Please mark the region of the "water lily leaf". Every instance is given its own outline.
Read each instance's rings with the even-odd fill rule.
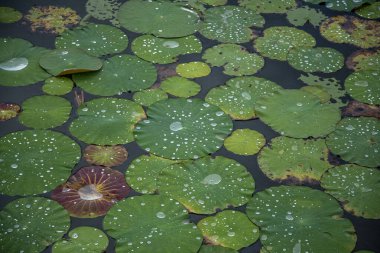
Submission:
[[[260,15],[251,10],[236,6],[222,6],[220,7],[214,7],[206,10],[204,14],[204,20],[201,26],[200,32],[205,38],[216,40],[223,43],[242,43],[250,41],[253,37],[252,30],[249,28],[253,26],[258,27],[263,27],[265,22],[264,18]]]
[[[73,167],[80,160],[80,147],[70,138],[60,133],[48,130],[28,130],[24,131],[20,131],[8,134],[0,138],[0,152],[2,155],[0,161],[0,168],[2,172],[2,180],[0,183],[0,190],[1,194],[12,195],[27,195],[45,193],[49,191],[59,184],[65,181],[70,174]]]
[[[283,61],[287,59],[288,52],[293,48],[298,47],[314,47],[316,44],[315,38],[306,32],[299,29],[293,27],[281,26],[275,26],[264,30],[264,33],[262,37],[259,37],[254,40],[254,46],[257,51],[262,55],[271,59]]]
[[[346,63],[347,68],[351,69],[355,71],[366,70],[376,70],[380,69],[380,49],[376,49],[378,50],[359,50],[353,53],[347,58]]]
[[[218,213],[214,216],[207,217],[199,221],[197,225],[201,231],[207,242],[208,242],[214,245],[221,245],[221,246],[238,250],[244,247],[246,247],[254,243],[259,237],[259,229],[256,225],[251,222],[245,214],[238,211],[226,210]]]
[[[359,0],[361,1],[355,0],[304,0],[302,1],[314,4],[318,4],[325,3],[326,7],[333,10],[344,11],[349,12],[352,10],[357,8],[366,3],[371,3],[376,1],[374,0]]]
[[[70,218],[66,211],[57,203],[48,199],[40,197],[29,197],[25,198],[20,198],[8,203],[0,213],[0,218],[2,222],[0,229],[0,250],[3,252],[41,252],[48,246],[62,237],[70,227]]]
[[[330,168],[323,176],[321,182],[321,186],[330,194],[341,202],[345,210],[357,216],[372,219],[380,219],[380,203],[378,202],[380,190],[380,171],[375,168],[367,168],[351,164]]]
[[[312,252],[319,253],[332,252],[349,253],[355,248],[356,238],[354,227],[348,219],[343,218],[343,212],[337,201],[327,194],[321,191],[301,186],[280,186],[269,188],[254,195],[247,206],[247,214],[250,219],[260,227],[261,241],[264,252]]]
[[[376,105],[380,104],[380,88],[379,84],[380,70],[369,70],[367,71],[361,71],[355,72],[348,76],[345,81],[345,87],[349,95],[358,101],[363,102],[369,104],[376,104]]]
[[[380,165],[380,158],[377,153],[380,149],[380,134],[379,136],[380,122],[375,118],[358,117],[360,118],[345,118],[341,120],[337,126],[335,131],[330,134],[327,138],[326,143],[332,153],[339,155],[342,159],[351,163],[355,163],[363,166],[372,167],[376,167]]]
[[[280,89],[282,87],[273,82],[262,78],[250,76],[251,77],[239,77],[228,80],[226,84],[212,89],[210,90],[205,99],[208,103],[213,104],[221,108],[226,113],[230,115],[233,119],[240,120],[246,120],[257,117],[254,108],[256,102],[260,97],[271,94],[275,91]]]
[[[153,85],[157,78],[157,73],[155,68],[152,64],[138,58],[138,57],[130,55],[118,55],[113,57],[112,57],[105,61],[103,67],[100,71],[87,73],[74,74],[73,77],[75,83],[81,88],[87,92],[95,95],[106,96],[111,96],[119,93],[131,91],[140,91]]]
[[[52,251],[54,253],[70,253],[80,251],[84,251],[90,253],[98,253],[105,252],[109,242],[106,234],[99,229],[93,227],[81,226],[82,227],[77,227],[70,231],[68,235],[68,239],[62,239],[54,244]]]
[[[153,88],[155,89],[149,89],[134,93],[133,98],[134,101],[139,104],[147,107],[151,105],[156,102],[167,99],[168,97],[168,95],[162,90],[158,88]]]
[[[259,152],[260,149],[264,146],[266,141],[264,136],[260,133],[256,131],[249,129],[236,129],[230,136],[225,139],[224,144],[225,148],[231,152],[240,155],[253,155]]]
[[[340,43],[345,43],[352,44],[358,47],[365,48],[377,47],[380,43],[380,22],[378,21],[361,19],[353,16],[335,16],[327,19],[322,23],[320,27],[320,31],[321,35],[331,42]]]
[[[187,78],[197,78],[207,76],[211,73],[211,69],[210,68],[206,63],[200,62],[187,62],[189,63],[184,63],[177,65],[176,70],[177,73],[181,76]]]
[[[99,20],[108,20],[115,26],[119,27],[119,22],[117,19],[117,13],[121,4],[116,0],[87,0],[86,7],[87,16],[86,16],[82,19],[81,24],[85,23],[87,19],[91,17],[95,18]]]
[[[124,147],[120,145],[110,146],[104,146],[90,145],[85,148],[84,153],[84,158],[88,163],[96,165],[100,165],[108,167],[116,166],[120,165],[126,161],[128,156],[128,152],[127,151]]]
[[[202,245],[198,253],[238,253],[238,251],[229,248],[221,247],[223,246],[207,245]]]
[[[360,8],[355,10],[355,13],[360,16],[364,18],[371,19],[376,19],[380,18],[380,2],[374,2],[369,5],[364,5]]]
[[[69,118],[72,108],[70,102],[64,98],[58,97],[56,96],[44,95],[42,96],[38,96],[32,97],[24,101],[22,105],[23,110],[19,117],[19,121],[24,125],[33,128],[38,129],[42,129],[53,128],[61,125],[66,122]]]
[[[264,59],[259,55],[254,53],[250,53],[243,47],[239,45],[231,44],[220,44],[206,50],[202,57],[206,62],[212,66],[223,67],[224,69],[223,73],[233,76],[237,76],[250,75],[254,74],[260,70],[264,65]]]
[[[209,104],[199,99],[169,99],[157,102],[147,109],[148,119],[139,122],[136,127],[135,132],[135,138],[138,144],[147,151],[162,157],[172,159],[195,159],[217,151],[223,144],[224,139],[232,130],[232,120],[217,107]]]
[[[110,208],[118,201],[126,197],[130,190],[125,181],[124,175],[119,171],[104,167],[99,166],[83,167],[69,178],[67,182],[57,187],[52,193],[51,198],[59,203],[69,212],[71,216],[83,218],[92,218],[105,215]]]
[[[258,163],[261,169],[267,176],[273,180],[285,180],[290,179],[292,183],[296,182],[297,183],[305,181],[319,181],[323,173],[332,166],[328,160],[328,149],[324,140],[318,139],[319,140],[310,139],[306,140],[300,139],[295,139],[282,136],[272,139],[270,145],[263,148],[258,157]]]
[[[307,92],[300,90],[279,90],[270,96],[262,97],[257,103],[255,110],[262,121],[267,124],[275,130],[283,135],[296,138],[319,137],[325,136],[334,130],[337,123],[341,119],[340,111],[336,106],[329,104],[322,104],[319,99],[319,98]]]
[[[343,111],[342,114],[343,116],[354,117],[366,116],[367,117],[374,117],[380,119],[380,107],[372,105],[370,105],[358,102],[354,100],[355,101],[351,101]]]
[[[295,0],[281,0],[261,1],[241,0],[239,0],[239,5],[245,7],[254,11],[257,13],[283,13],[287,12],[287,10],[297,7],[297,4]]]
[[[178,60],[178,56],[187,54],[200,53],[202,49],[202,44],[200,40],[196,37],[192,35],[187,37],[167,39],[163,38],[158,38],[154,36],[150,35],[144,35],[136,38],[132,43],[132,51],[139,57],[147,61],[155,63],[165,64],[175,62]]]
[[[321,22],[327,18],[327,16],[323,14],[320,10],[314,9],[307,6],[303,6],[303,7],[290,10],[286,12],[287,18],[290,23],[296,26],[302,26],[309,22],[315,27],[318,27],[321,23]]]
[[[5,86],[23,86],[35,83],[43,80],[51,76],[41,68],[39,64],[39,60],[40,56],[48,51],[46,48],[34,47],[31,43],[22,39],[14,38],[0,38],[0,85]]]
[[[132,0],[126,2],[121,6],[118,14],[118,18],[122,26],[133,32],[140,33],[152,34],[158,37],[170,38],[179,37],[183,37],[195,33],[198,29],[199,18],[198,14],[190,9],[180,6],[174,3],[142,0]]]
[[[107,98],[98,98],[87,102],[77,110],[78,118],[73,121],[69,129],[72,134],[77,138],[82,141],[89,144],[106,145],[126,144],[133,141],[133,136],[132,132],[135,124],[142,119],[146,117],[143,108],[139,105],[127,99]]]
[[[290,50],[287,56],[288,63],[294,68],[306,72],[318,72],[329,73],[336,72],[344,66],[344,58],[343,54],[336,50],[332,48],[328,48],[322,47],[310,48],[298,47]]]
[[[0,103],[0,122],[8,120],[17,116],[21,109],[21,108],[19,105],[11,103]]]
[[[234,207],[243,205],[247,202],[254,191],[254,179],[244,166],[233,160],[225,157],[218,156],[214,158],[206,157],[196,160],[191,163],[183,163],[173,164],[163,169],[159,176],[158,182],[160,194],[165,194],[177,200],[185,206],[190,212],[202,214],[210,214],[216,212],[217,209],[223,209],[230,206]]]
[[[117,240],[116,245],[116,252],[133,252],[138,253],[155,252],[159,253],[170,252],[192,253],[197,252],[202,242],[202,236],[196,226],[188,221],[189,216],[185,209],[177,202],[164,196],[156,195],[142,195],[144,196],[131,197],[116,204],[108,213],[104,220],[104,227],[108,234]]]
[[[74,86],[73,82],[70,78],[64,77],[51,77],[47,79],[46,78],[44,85],[42,86],[42,90],[46,93],[50,95],[64,95],[70,92]]]
[[[119,29],[115,27],[107,25],[99,24],[87,24],[89,25],[79,27],[72,30],[68,30],[63,33],[58,37],[56,39],[55,44],[58,49],[79,48],[85,51],[87,54],[98,57],[110,54],[120,53],[126,49],[128,45],[128,38],[126,34]]]
[[[183,77],[175,76],[169,78],[165,80],[160,84],[160,88],[169,94],[179,97],[183,97],[185,98],[189,97],[194,96],[200,92],[201,88],[201,86],[197,83],[193,81],[187,79]]]
[[[323,86],[317,85],[312,85],[308,86],[304,86],[299,89],[310,93],[316,96],[320,99],[321,103],[326,103],[330,102],[331,96],[325,89]]]
[[[0,7],[0,23],[14,23],[18,21],[22,18],[22,13],[13,8],[9,7],[5,7],[4,6]]]

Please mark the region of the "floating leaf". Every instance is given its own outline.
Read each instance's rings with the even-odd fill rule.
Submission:
[[[201,88],[201,86],[197,83],[193,81],[187,79],[183,77],[175,76],[169,78],[165,80],[160,84],[160,88],[169,94],[179,97],[183,97],[185,98],[189,97],[194,96],[200,92]]]
[[[168,95],[162,90],[158,88],[153,88],[155,89],[149,89],[134,93],[133,98],[134,101],[139,104],[147,107],[151,105],[156,102],[167,99],[168,97]]]
[[[4,6],[0,7],[0,23],[14,23],[18,21],[22,18],[22,13],[13,8],[9,7],[2,7]]]
[[[122,146],[121,145],[111,146],[102,146],[90,145],[85,148],[84,153],[84,157],[87,162],[91,164],[104,166],[109,167],[121,165],[123,163],[127,160],[128,154],[127,150]]]
[[[131,197],[116,204],[108,213],[104,220],[104,227],[108,234],[116,239],[116,252],[133,252],[137,253],[156,252],[171,252],[192,253],[196,252],[199,248],[202,242],[201,234],[195,225],[189,222],[189,216],[184,208],[176,201],[160,195],[142,195],[144,196]]]
[[[376,104],[376,105],[380,104],[380,87],[379,83],[380,71],[378,70],[369,70],[367,71],[361,71],[355,72],[348,76],[345,81],[345,87],[349,95],[358,101],[363,102],[369,104]]]
[[[62,237],[70,227],[70,218],[66,211],[57,203],[48,199],[40,197],[29,197],[25,198],[21,198],[8,203],[0,213],[0,218],[1,222],[0,229],[0,248],[1,252],[41,252],[48,246]]]
[[[65,181],[70,174],[72,169],[80,158],[80,147],[70,138],[60,133],[48,130],[28,130],[24,131],[20,131],[8,134],[0,138],[0,152],[2,155],[0,161],[0,167],[2,174],[2,180],[0,183],[0,190],[1,194],[12,195],[27,195],[45,193],[49,191],[59,184]]]
[[[303,6],[303,7],[290,10],[286,12],[287,18],[290,23],[296,26],[302,26],[309,22],[315,27],[318,27],[321,23],[321,22],[327,18],[327,16],[323,14],[320,10],[314,9],[307,6]]]
[[[355,163],[363,166],[376,167],[380,165],[380,159],[378,152],[380,149],[380,134],[379,136],[380,122],[375,118],[370,118],[360,117],[358,118],[345,118],[341,120],[337,126],[335,131],[328,136],[326,143],[332,153],[339,155],[342,159],[351,163]]]
[[[177,65],[176,70],[177,73],[181,76],[187,78],[197,78],[207,76],[211,73],[211,69],[210,68],[206,63],[200,62],[187,62],[189,63],[184,63]]]
[[[380,49],[376,49],[378,50],[359,50],[353,53],[347,58],[346,63],[347,68],[351,69],[355,71],[366,70],[376,70],[380,69]]]
[[[45,84],[42,86],[42,90],[46,93],[50,95],[64,95],[70,92],[74,86],[73,82],[70,78],[64,77],[52,77],[45,80]]]
[[[221,246],[238,250],[244,247],[246,247],[254,243],[259,237],[259,228],[251,222],[245,214],[237,211],[229,210],[228,210],[217,213],[215,216],[207,217],[199,221],[197,225],[201,231],[207,242],[208,242],[214,245],[221,245]]]
[[[196,160],[191,163],[180,163],[171,165],[163,169],[160,174],[158,182],[160,194],[165,194],[177,200],[185,206],[190,212],[202,214],[210,214],[216,212],[217,209],[223,209],[232,206],[234,207],[244,205],[248,200],[254,191],[254,179],[244,166],[231,159],[220,156],[214,158],[206,157]]]
[[[130,190],[124,179],[124,175],[119,171],[104,167],[99,166],[83,167],[69,178],[67,182],[57,187],[52,193],[51,198],[59,203],[69,212],[71,216],[83,218],[87,217],[92,218],[105,215],[110,208],[118,201],[126,197]]]
[[[369,5],[364,5],[360,8],[355,10],[355,13],[360,16],[364,18],[371,19],[376,19],[380,18],[380,2],[374,2]]]
[[[346,108],[344,108],[343,112],[343,116],[356,117],[364,116],[369,117],[375,117],[379,119],[380,119],[380,107],[361,103],[356,101],[351,101]]]
[[[83,21],[91,17],[93,17],[99,20],[109,20],[113,25],[118,26],[119,26],[119,22],[117,19],[117,13],[121,4],[116,0],[87,0],[86,7],[87,16],[85,16],[81,22],[83,25]]]
[[[324,3],[327,8],[334,10],[350,12],[350,11],[359,7],[365,3],[371,3],[375,1],[376,0],[304,0],[302,1],[314,4],[319,4]]]
[[[106,145],[126,144],[133,141],[133,136],[132,132],[135,124],[143,118],[146,118],[145,113],[141,106],[127,99],[107,98],[98,98],[87,102],[77,110],[78,118],[73,121],[69,129],[72,134],[77,138],[82,141],[89,144]]]
[[[225,139],[224,144],[225,148],[231,152],[240,155],[253,155],[259,152],[260,149],[264,146],[266,141],[264,136],[260,133],[256,131],[249,129],[236,129],[230,136]]]
[[[355,248],[356,238],[354,227],[349,220],[342,217],[343,213],[337,201],[327,194],[307,187],[297,186],[280,186],[269,188],[254,195],[247,206],[247,214],[250,219],[260,227],[261,241],[263,246],[261,250],[265,252],[295,252],[293,253],[308,252],[321,253],[332,252],[349,253]]]
[[[217,151],[223,144],[224,138],[232,131],[232,120],[217,107],[209,104],[199,99],[170,99],[157,102],[147,109],[148,120],[140,121],[136,127],[135,134],[135,138],[138,144],[147,151],[159,156],[171,159],[195,159]]]
[[[245,7],[254,11],[257,13],[285,13],[287,10],[295,8],[297,4],[295,0],[281,0],[261,1],[243,0],[239,0],[239,5]]]
[[[0,103],[0,122],[2,121],[6,121],[13,118],[17,116],[21,109],[19,105],[10,103]]]
[[[198,253],[238,253],[238,251],[229,248],[221,247],[223,246],[206,245],[202,245]]]

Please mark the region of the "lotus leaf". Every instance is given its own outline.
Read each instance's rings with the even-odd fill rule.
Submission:
[[[22,13],[10,7],[2,7],[4,6],[0,7],[0,23],[14,23],[18,21],[22,18]]]
[[[376,49],[378,50],[359,50],[353,53],[347,58],[346,63],[347,68],[351,69],[355,71],[366,70],[376,70],[380,69],[380,49]]]
[[[230,248],[226,248],[221,246],[207,245],[202,245],[198,253],[237,253],[239,252]]]
[[[296,0],[281,0],[261,1],[243,0],[239,0],[239,5],[245,7],[254,11],[257,13],[285,13],[290,9],[297,7],[297,3]]]
[[[266,141],[264,136],[260,133],[256,131],[249,129],[236,129],[230,136],[225,139],[224,144],[225,148],[231,152],[240,155],[253,155],[259,152],[260,149],[264,146]]]
[[[127,150],[122,146],[121,145],[109,146],[102,146],[90,145],[85,148],[84,153],[84,157],[87,162],[91,164],[98,165],[106,166],[109,167],[121,165],[123,163],[127,160],[128,154]]]
[[[364,18],[371,19],[376,19],[380,18],[380,2],[374,2],[369,5],[365,5],[355,11],[356,14]]]
[[[0,103],[0,122],[3,121],[5,121],[13,118],[17,116],[21,109],[19,105],[10,103]]]
[[[309,6],[304,6],[304,7],[293,9],[286,12],[287,18],[290,23],[296,26],[302,26],[306,24],[308,22],[314,26],[314,27],[318,27],[321,23],[321,22],[327,18],[328,17],[321,12],[322,11],[315,9],[307,7]]]
[[[45,80],[45,84],[42,86],[42,90],[46,93],[50,95],[64,95],[68,93],[72,90],[73,86],[73,82],[70,78],[64,77],[51,77]]]
[[[303,0],[303,1],[314,4],[318,4],[325,3],[327,8],[334,10],[350,12],[350,11],[359,7],[366,3],[371,3],[376,1],[374,0]]]
[[[361,71],[355,72],[348,76],[345,81],[345,87],[349,95],[358,101],[363,102],[369,104],[373,104],[377,105],[380,104],[380,86],[379,84],[380,70],[370,70],[366,71]]]
[[[194,96],[200,92],[201,88],[201,86],[197,83],[193,81],[187,79],[183,77],[175,76],[169,78],[165,80],[160,84],[160,88],[169,94],[179,97],[183,97],[185,98],[189,97]]]
[[[211,69],[210,68],[206,63],[200,62],[191,62],[187,63],[183,63],[178,65],[177,64],[176,71],[180,76],[187,78],[197,78],[207,76],[211,73]]]
[[[139,104],[147,107],[151,105],[156,102],[167,99],[168,97],[168,95],[162,90],[158,88],[153,88],[155,89],[149,89],[134,93],[133,98],[134,101]]]

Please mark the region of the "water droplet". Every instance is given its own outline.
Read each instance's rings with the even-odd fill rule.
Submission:
[[[19,57],[21,58],[13,58],[5,62],[0,63],[0,69],[2,69],[8,71],[18,71],[23,69],[27,67],[28,65],[28,59],[23,57]]]
[[[293,219],[294,221],[294,218],[290,212],[289,211],[285,218],[288,220],[292,221]]]
[[[251,95],[247,92],[242,92],[241,95],[244,99],[249,100],[251,100]]]
[[[318,53],[314,56],[316,56],[318,58],[322,57],[322,54]]]
[[[207,184],[214,185],[219,184],[221,182],[222,178],[220,175],[216,174],[211,174],[207,176],[201,181],[203,184]]]
[[[96,186],[97,185],[91,184],[90,185],[86,185],[82,187],[78,190],[78,193],[81,199],[86,200],[95,200],[99,199],[103,197],[103,195],[97,191]]]
[[[76,233],[75,232],[72,236],[73,239],[74,237],[74,239],[78,238],[78,234]]]
[[[18,166],[17,164],[12,164],[11,167],[12,168],[16,169]]]
[[[300,106],[304,105],[303,104],[299,102],[295,105]]]
[[[298,243],[295,244],[292,251],[294,253],[301,253],[301,242],[299,239]]]
[[[222,116],[224,113],[225,112],[219,111],[217,113],[216,111],[216,116]]]
[[[165,213],[161,212],[157,212],[156,215],[156,217],[161,219],[166,217]]]
[[[179,47],[179,43],[176,41],[165,41],[163,44],[164,47],[169,48],[175,48]]]
[[[350,131],[355,129],[352,125],[348,125],[346,128],[346,130],[349,130]]]
[[[173,131],[178,131],[182,129],[183,129],[182,123],[180,122],[174,122],[170,124],[170,130]]]
[[[226,234],[230,237],[231,237],[235,236],[235,232],[231,231],[230,231]]]

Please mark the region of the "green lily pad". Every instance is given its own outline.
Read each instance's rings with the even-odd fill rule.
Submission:
[[[253,155],[259,152],[261,148],[265,145],[266,140],[264,136],[260,133],[256,131],[249,129],[236,129],[230,136],[225,139],[224,144],[225,148],[231,152],[240,155]]]
[[[18,21],[22,18],[22,13],[13,8],[9,7],[5,7],[4,6],[0,7],[0,23],[14,23]]]
[[[349,12],[361,6],[366,3],[371,3],[376,1],[374,0],[326,0],[304,0],[302,1],[314,4],[318,4],[325,3],[325,6],[330,9],[334,10],[343,11]]]
[[[247,206],[247,215],[254,223],[260,227],[261,241],[263,246],[261,250],[265,252],[292,252],[296,253],[305,252],[323,253],[330,252],[350,253],[355,248],[356,238],[354,227],[348,219],[343,218],[343,212],[336,200],[326,193],[306,187],[300,186],[280,186],[269,188],[254,195]]]
[[[343,165],[329,169],[323,176],[321,182],[321,186],[330,194],[341,202],[345,210],[358,216],[370,219],[380,219],[380,204],[378,200],[380,196],[380,171],[375,168],[367,168],[351,164]]]
[[[213,104],[221,108],[226,113],[230,115],[233,119],[240,120],[246,120],[257,117],[254,108],[256,102],[260,97],[271,94],[275,91],[280,89],[282,87],[273,82],[262,78],[250,76],[251,77],[239,77],[228,80],[226,84],[212,89],[210,90],[205,99],[208,103]]]
[[[207,245],[202,245],[198,253],[238,253],[238,251],[229,248],[221,247],[223,246]]]
[[[116,166],[120,165],[126,161],[128,156],[128,152],[127,151],[124,147],[120,145],[110,146],[104,146],[90,145],[85,148],[84,153],[84,159],[89,163],[95,165],[100,165],[108,167]]]
[[[84,142],[89,144],[106,145],[126,144],[134,140],[132,132],[136,123],[146,117],[143,108],[139,105],[127,99],[107,98],[98,98],[85,103],[77,111],[78,118],[73,121],[69,129],[69,130],[75,137]]]
[[[297,47],[290,50],[287,56],[288,63],[294,68],[306,72],[318,72],[329,73],[336,72],[344,66],[344,58],[343,54],[336,50],[332,48],[328,48],[322,47],[311,48]]]
[[[201,231],[206,241],[214,245],[221,245],[221,246],[238,250],[244,247],[246,247],[254,243],[259,237],[259,229],[256,225],[251,222],[245,214],[238,211],[231,210],[227,210],[218,213],[214,216],[207,217],[199,221],[197,225]]]
[[[297,2],[294,0],[281,0],[261,1],[243,0],[239,0],[239,5],[245,7],[254,11],[257,13],[285,13],[290,9],[297,7]]]
[[[260,168],[267,176],[273,180],[285,180],[289,179],[293,182],[314,181],[319,181],[323,173],[332,166],[328,160],[328,149],[324,140],[320,139],[316,140],[312,139],[302,140],[304,139],[295,139],[282,136],[272,139],[270,145],[263,148],[258,157],[258,163]]]
[[[167,93],[162,90],[158,88],[151,88],[153,89],[149,89],[141,91],[134,93],[133,98],[134,101],[139,104],[147,107],[151,105],[156,102],[167,99],[168,97]]]
[[[187,37],[168,39],[162,38],[158,38],[154,36],[150,35],[144,35],[135,39],[132,43],[132,51],[139,57],[143,59],[154,63],[165,64],[176,62],[178,60],[178,56],[188,54],[200,53],[202,49],[202,44],[200,40],[196,37],[192,35]]]
[[[19,105],[10,103],[0,103],[0,122],[2,121],[6,121],[13,118],[17,116],[21,109],[21,108]]]
[[[358,101],[363,102],[369,104],[373,104],[377,105],[380,104],[380,87],[379,83],[380,71],[378,70],[369,70],[367,71],[361,71],[355,72],[348,76],[345,81],[345,87],[349,95]]]
[[[286,12],[287,18],[290,23],[296,26],[302,26],[306,24],[308,22],[314,26],[314,27],[318,27],[321,23],[321,22],[327,18],[327,16],[323,14],[320,10],[314,9],[307,6],[303,6],[303,7],[290,10]]]
[[[99,24],[88,24],[88,25],[79,27],[72,30],[67,30],[58,37],[56,39],[55,44],[58,49],[79,48],[85,51],[87,54],[98,57],[110,54],[120,53],[126,49],[128,45],[128,38],[126,34],[119,29],[115,27],[107,25]]]
[[[211,69],[210,68],[206,63],[200,62],[187,62],[189,63],[184,63],[177,65],[176,70],[177,73],[181,76],[187,78],[197,78],[207,76],[211,73]]]
[[[177,200],[185,206],[190,212],[202,214],[210,214],[216,212],[217,209],[223,209],[232,206],[234,207],[244,205],[249,199],[254,191],[254,180],[252,176],[245,167],[234,160],[224,157],[218,156],[214,158],[205,157],[192,162],[173,164],[163,169],[159,175],[158,184],[160,194],[165,194]]]
[[[9,203],[5,207],[0,213],[0,220],[2,221],[0,227],[0,248],[1,252],[41,252],[48,246],[62,237],[70,227],[70,218],[66,211],[57,203],[48,199],[40,197],[28,197],[26,198],[20,198]]]
[[[42,86],[42,90],[46,93],[50,95],[64,95],[70,92],[72,89],[74,85],[73,81],[69,78],[65,77],[51,77],[47,79],[46,78],[44,85]]]
[[[42,129],[53,128],[61,125],[66,122],[69,118],[72,109],[71,104],[67,99],[55,96],[45,95],[39,96],[32,97],[24,101],[22,105],[23,110],[19,117],[19,121],[24,125],[33,128],[38,129]]]
[[[283,61],[287,59],[288,52],[293,48],[300,47],[314,47],[316,44],[315,38],[306,32],[299,29],[293,27],[281,26],[275,26],[264,30],[264,33],[262,37],[259,37],[254,40],[254,46],[257,51],[262,55],[271,59]]]
[[[224,138],[232,131],[232,120],[217,107],[209,104],[199,99],[180,99],[169,99],[157,102],[147,109],[148,119],[139,122],[135,130],[135,138],[139,146],[156,155],[171,159],[195,159],[217,151],[223,144]]]
[[[62,239],[54,244],[52,250],[53,253],[69,253],[81,251],[84,251],[88,253],[100,253],[105,252],[109,242],[106,234],[99,229],[93,227],[81,226],[82,227],[77,227],[70,231],[68,235],[68,239]]]
[[[198,14],[190,9],[180,6],[174,3],[142,0],[131,0],[126,2],[121,6],[118,14],[118,18],[121,25],[132,32],[141,33],[152,34],[158,37],[170,38],[179,37],[183,37],[195,33],[198,29],[199,18]]]
[[[376,19],[380,18],[380,2],[374,2],[369,5],[365,5],[360,8],[355,10],[355,13],[360,16],[364,18],[371,19]]]
[[[257,103],[255,110],[262,121],[267,124],[275,130],[283,135],[296,138],[319,137],[325,136],[334,130],[337,123],[341,119],[340,111],[336,106],[329,104],[322,104],[319,99],[319,98],[305,91],[299,90],[279,90],[270,96],[262,97]]]
[[[355,163],[363,166],[372,167],[376,167],[380,165],[380,159],[378,152],[380,149],[380,134],[379,136],[380,122],[375,118],[360,117],[358,118],[345,118],[341,120],[337,126],[335,131],[328,136],[326,143],[332,153],[339,155],[342,159],[351,163]]]
[[[380,69],[380,49],[376,49],[378,50],[359,50],[353,53],[347,58],[346,63],[347,68],[351,69],[355,71],[366,70],[376,70]]]
[[[194,96],[200,92],[201,88],[201,86],[197,83],[193,81],[187,79],[183,77],[175,76],[174,76],[164,80],[160,85],[160,88],[169,94],[179,97],[182,97],[187,98],[193,96]]]
[[[0,85],[5,86],[23,86],[35,83],[43,80],[51,76],[41,68],[39,64],[39,60],[40,56],[48,51],[47,49],[39,47],[35,47],[29,42],[22,39],[14,38],[0,38]]]
[[[330,102],[331,96],[322,86],[318,85],[312,85],[308,86],[304,86],[299,89],[310,93],[316,96],[320,99],[321,103],[326,103]]]
[[[358,47],[365,48],[377,47],[380,43],[380,22],[373,20],[366,20],[362,19],[352,16],[335,16],[327,19],[322,23],[320,27],[320,31],[321,35],[331,42],[338,43],[345,43],[352,44]]]
[[[2,156],[0,160],[0,168],[2,172],[2,180],[0,183],[0,190],[1,194],[12,195],[28,195],[48,192],[60,183],[64,182],[70,174],[74,166],[80,160],[80,147],[70,138],[60,133],[48,130],[27,130],[11,133],[0,138],[0,152]]]
[[[174,200],[160,195],[142,195],[144,196],[131,197],[125,200],[118,202],[108,213],[104,220],[104,227],[108,234],[116,239],[116,252],[132,252],[137,253],[156,252],[158,253],[171,252],[192,253],[197,252],[202,242],[202,238],[201,234],[195,225],[189,222],[189,216],[184,207]]]
[[[117,19],[117,13],[121,4],[121,3],[116,0],[87,0],[86,5],[86,9],[87,15],[82,19],[81,24],[86,23],[86,20],[92,17],[99,20],[108,20],[115,26],[119,27],[119,22]]]
[[[260,70],[264,65],[264,59],[259,55],[254,53],[250,53],[243,47],[239,45],[231,44],[220,44],[206,50],[202,57],[206,62],[212,66],[223,67],[224,69],[223,73],[233,76],[237,76],[250,75],[254,74]]]
[[[265,22],[264,18],[260,15],[251,10],[236,6],[223,6],[219,7],[214,7],[206,10],[204,14],[204,20],[202,24],[201,28],[199,32],[206,38],[216,40],[223,43],[242,43],[250,41],[253,37],[253,31],[249,28],[253,26],[258,27],[263,27]]]

